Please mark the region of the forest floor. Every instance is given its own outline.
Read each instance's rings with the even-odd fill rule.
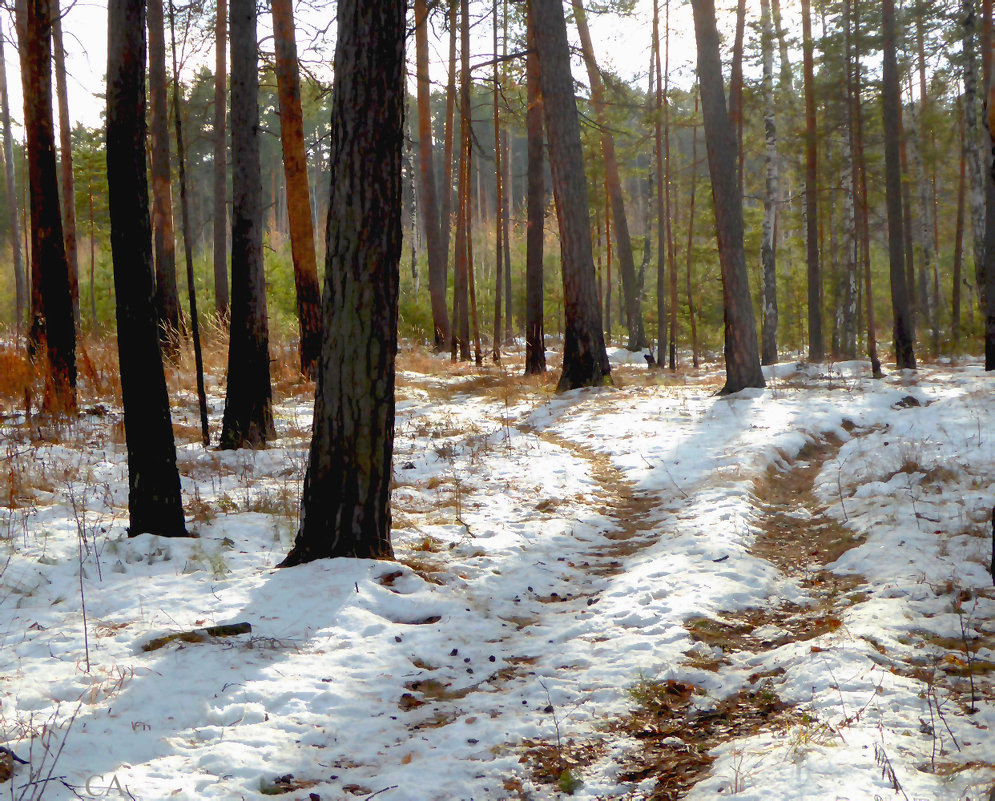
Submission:
[[[297,378],[287,354],[274,362],[278,440],[266,450],[227,452],[201,448],[188,358],[168,376],[190,539],[127,538],[127,473],[120,410],[114,401],[113,360],[94,348],[83,378],[85,412],[70,426],[25,417],[22,394],[2,398],[0,510],[0,742],[31,764],[0,759],[0,798],[249,799],[553,799],[919,799],[987,801],[995,785],[995,598],[989,571],[995,459],[995,392],[976,360],[932,364],[874,382],[864,361],[768,368],[768,389],[719,398],[720,369],[648,371],[640,355],[614,349],[616,387],[553,394],[555,377],[522,379],[520,353],[479,370],[404,347],[399,363],[393,511],[395,562],[335,560],[275,571],[293,539],[309,438],[313,387]],[[153,638],[239,621],[251,623],[250,635],[182,637],[145,652]],[[223,352],[208,358],[212,432],[216,440],[223,404]]]

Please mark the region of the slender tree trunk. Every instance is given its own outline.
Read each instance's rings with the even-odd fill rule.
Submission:
[[[504,289],[505,311],[505,341],[509,346],[514,344],[512,286],[510,240],[510,210],[513,191],[511,146],[514,141],[509,139],[507,125],[502,130],[502,146],[505,181],[504,201],[501,210],[503,218],[504,258],[504,275],[505,285]],[[508,26],[508,0],[503,0],[502,35],[502,50],[503,60],[501,69],[502,85],[505,85],[505,74],[507,62]]]
[[[803,53],[804,61],[803,71],[804,82],[806,132],[806,229],[808,285],[809,361],[820,362],[824,360],[821,272],[818,239],[818,215],[817,196],[818,192],[816,110],[814,80],[814,43],[811,30],[810,0],[802,0]]]
[[[18,203],[18,194],[15,180],[12,132],[11,130],[4,49],[5,32],[0,25],[0,124],[3,136],[3,154],[5,170],[5,194],[8,216],[15,284],[16,331],[20,334],[24,331],[25,322],[28,305],[28,294],[21,248],[17,209]]]
[[[222,449],[261,448],[275,435],[272,416],[265,278],[262,255],[262,191],[260,170],[256,17],[255,0],[231,0],[229,7],[231,59],[232,197],[232,294],[226,399],[219,445]]]
[[[107,172],[117,323],[117,332],[129,476],[129,534],[186,535],[167,392],[162,363],[156,311],[145,149],[145,3],[140,0],[110,0],[108,7],[107,124]]]
[[[965,220],[966,178],[966,164],[965,149],[962,145],[958,186],[955,241],[954,248],[951,302],[951,338],[955,346],[959,344],[961,324],[961,293],[963,250]]]
[[[448,261],[449,248],[452,225],[452,202],[453,188],[452,179],[454,156],[454,123],[456,99],[456,64],[459,0],[449,0],[449,68],[446,95],[446,112],[444,136],[443,175],[444,175],[440,206],[440,219],[442,232],[443,250]],[[451,322],[451,336],[455,339],[455,328],[459,325],[455,313]],[[454,309],[456,301],[454,294]]]
[[[793,98],[794,85],[787,42],[787,37],[783,26],[780,5],[780,0],[771,0],[772,19],[776,37],[778,42],[779,52],[780,75],[779,80],[786,97]]]
[[[854,135],[852,112],[851,45],[849,22],[849,0],[844,0],[843,13],[844,37],[844,63],[845,77],[842,94],[844,121],[844,134],[842,138],[842,208],[843,266],[840,285],[842,292],[837,307],[837,328],[839,332],[839,355],[847,359],[856,359],[857,347],[857,301],[858,243],[855,203],[855,175],[853,139]]]
[[[984,272],[985,201],[985,176],[979,151],[979,131],[977,109],[977,63],[975,43],[976,16],[974,0],[962,0],[962,20],[963,34],[962,39],[964,92],[963,99],[965,133],[964,137],[969,185],[968,193],[971,218],[972,248],[975,271],[975,283],[980,298],[983,302]]]
[[[778,359],[777,347],[778,319],[776,280],[776,245],[775,236],[777,213],[778,183],[778,154],[775,115],[775,103],[773,73],[773,33],[771,21],[770,0],[761,0],[761,40],[763,79],[765,147],[765,186],[764,203],[765,209],[761,236],[762,292],[762,364],[769,365],[777,363]]]
[[[669,332],[669,369],[676,370],[677,363],[677,316],[678,286],[676,266],[676,254],[675,239],[673,231],[675,218],[671,211],[671,185],[672,181],[670,135],[669,75],[670,11],[670,0],[666,0],[663,81],[664,121],[665,206],[667,224],[666,228],[668,267],[670,285]]]
[[[737,0],[735,34],[732,54],[729,97],[729,120],[736,136],[737,156],[737,183],[741,196],[743,191],[743,171],[744,163],[743,134],[743,58],[745,23],[745,0]]]
[[[601,132],[601,146],[605,169],[605,179],[612,205],[617,253],[625,303],[626,326],[629,332],[628,350],[636,351],[646,346],[646,338],[643,323],[640,299],[636,279],[634,261],[614,140],[607,116],[603,85],[594,52],[582,0],[571,0],[573,7],[583,55],[591,87],[591,101]]]
[[[58,0],[53,0],[52,34],[60,133],[60,188],[62,208],[63,231],[73,305],[74,322],[78,336],[80,332],[79,279],[76,223],[71,124],[69,114],[65,59],[60,10]]]
[[[217,0],[216,6],[217,10],[215,24],[215,86],[213,112],[213,262],[215,293],[215,310],[220,319],[227,320],[230,313],[230,305],[227,257],[227,143],[226,138],[227,116],[226,100],[227,96],[227,73],[226,60],[227,32],[226,21],[228,0]]]
[[[89,275],[89,284],[91,308],[91,330],[96,330],[97,324],[97,311],[95,289],[95,237],[93,203],[93,192],[92,183],[88,183],[88,205],[89,227],[89,246],[90,252]]]
[[[984,274],[985,281],[983,294],[986,300],[985,313],[985,371],[995,370],[995,70],[992,65],[995,60],[995,36],[992,29],[992,0],[983,0],[983,68],[985,76],[986,94],[987,126],[989,134],[989,145],[992,158],[985,160],[986,176],[986,212]]]
[[[918,217],[919,227],[918,233],[921,251],[921,258],[917,283],[918,297],[918,307],[923,326],[929,325],[931,332],[931,342],[934,353],[939,349],[939,332],[935,314],[935,309],[931,301],[929,277],[933,269],[935,260],[933,232],[934,228],[932,199],[930,195],[930,185],[922,155],[920,108],[913,104],[912,109],[912,123],[909,130],[908,143],[916,179],[920,209]]]
[[[896,51],[896,28],[894,0],[882,0],[883,56],[882,96],[885,154],[887,208],[894,339],[896,362],[899,369],[915,369],[914,340],[904,261],[905,246],[902,219],[901,169],[899,148],[900,92]]]
[[[723,284],[723,299],[725,323],[725,355],[727,379],[722,394],[734,393],[746,387],[765,387],[758,351],[755,322],[749,290],[743,239],[742,199],[736,181],[736,149],[734,135],[728,123],[719,54],[719,43],[713,0],[692,0],[698,56],[698,72],[716,224],[716,231]]]
[[[440,351],[446,347],[451,334],[446,302],[447,284],[447,257],[440,220],[434,164],[431,110],[431,86],[429,70],[428,31],[428,16],[426,0],[414,0],[415,22],[418,125],[419,145],[419,169],[422,219],[428,257],[429,287],[433,319],[435,350]]]
[[[688,235],[686,253],[686,287],[692,343],[692,350],[693,366],[697,369],[700,365],[700,360],[697,330],[697,315],[693,298],[692,271],[697,171],[697,136],[698,128],[696,120],[692,126],[691,187],[689,203]],[[697,117],[699,103],[697,92],[695,98],[695,117]]]
[[[287,209],[299,323],[301,371],[310,378],[314,378],[320,353],[322,333],[319,290],[307,168],[307,156],[304,138],[299,71],[294,26],[292,0],[272,0],[276,76],[277,80],[283,164],[287,198]]]
[[[654,108],[654,151],[655,161],[657,228],[658,249],[657,254],[657,339],[656,362],[661,368],[665,363],[667,347],[666,310],[666,276],[667,216],[669,211],[665,203],[665,164],[663,140],[663,118],[664,108],[662,68],[660,50],[659,1],[654,0],[653,7],[652,43],[653,61],[652,69],[655,79]]]
[[[30,185],[32,290],[38,296],[34,306],[36,342],[46,350],[46,380],[44,408],[54,414],[74,414],[76,410],[76,371],[75,356],[76,340],[71,290],[59,204],[58,174],[56,165],[52,94],[51,31],[54,10],[50,0],[25,0],[24,7],[22,65],[25,94],[25,124]]]
[[[315,407],[314,430],[302,501],[302,522],[293,548],[281,565],[288,566],[327,557],[392,558],[390,495],[394,433],[394,397],[401,228],[401,152],[403,143],[405,3],[394,0],[372,3],[361,0],[339,0],[330,148],[331,183],[323,300],[324,336]]]
[[[544,169],[543,113],[538,71],[538,59],[535,46],[532,15],[528,14],[527,27],[528,50],[526,68],[527,102],[527,218],[526,241],[526,350],[525,373],[529,375],[544,373],[546,369],[544,338],[544,314],[543,265],[545,204],[546,193]]]
[[[498,28],[498,0],[493,1],[493,51],[495,55],[493,69],[492,106],[495,150],[495,184],[496,192],[495,235],[495,303],[492,357],[495,363],[500,361],[501,354],[500,349],[502,333],[502,302],[504,250],[503,209],[504,205],[503,188],[503,168],[499,103]]]
[[[454,322],[453,359],[458,349],[460,360],[469,360],[470,351],[469,288],[469,262],[470,232],[468,226],[470,202],[470,195],[472,140],[470,98],[469,31],[468,0],[460,0],[460,34],[461,40],[460,73],[460,143],[459,170],[457,184],[457,212],[454,263],[454,283],[453,316]]]
[[[156,282],[156,302],[163,352],[169,360],[176,360],[179,355],[179,332],[180,320],[175,261],[175,242],[172,211],[170,153],[168,127],[163,0],[148,0],[147,7],[149,74],[150,130],[153,248]]]
[[[613,255],[611,230],[612,220],[610,200],[606,190],[605,205],[605,231],[606,253],[606,275],[604,299],[605,309],[604,327],[606,339],[610,340],[612,333],[612,316],[611,311],[612,289],[612,259]]]
[[[611,372],[604,341],[592,252],[588,214],[587,186],[576,103],[574,96],[565,22],[561,0],[531,0],[530,5],[537,52],[554,193],[560,234],[565,325],[562,373],[557,386],[558,391],[610,383]]]
[[[208,414],[200,333],[193,262],[193,246],[191,232],[186,172],[186,156],[182,125],[182,118],[180,100],[181,94],[177,60],[177,52],[175,32],[175,12],[173,0],[169,0],[169,14],[172,60],[172,91],[174,127],[177,151],[182,230],[186,270],[191,332],[194,350],[196,379],[201,426],[202,444],[206,449],[209,445]],[[91,238],[91,273],[93,259]],[[92,200],[91,202],[91,235],[92,233]]]

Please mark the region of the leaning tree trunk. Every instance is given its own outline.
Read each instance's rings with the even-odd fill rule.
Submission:
[[[107,170],[112,254],[117,314],[117,332],[129,476],[129,534],[186,535],[167,392],[160,349],[154,289],[145,146],[145,6],[143,0],[110,0],[108,8],[107,123]]]
[[[213,112],[213,268],[215,291],[215,311],[220,319],[226,320],[230,313],[230,303],[227,258],[227,145],[226,136],[227,110],[226,106],[227,88],[226,46],[227,42],[227,0],[217,0],[215,27],[215,78]]]
[[[818,191],[816,114],[814,76],[814,43],[811,31],[810,0],[802,0],[803,54],[803,66],[806,130],[806,239],[808,284],[809,362],[821,362],[824,358],[821,274],[818,235],[818,216],[817,195]]]
[[[18,195],[15,180],[13,154],[13,147],[8,98],[4,49],[5,32],[0,26],[0,124],[3,136],[3,152],[5,171],[5,193],[12,250],[12,258],[15,282],[15,300],[16,320],[15,327],[18,333],[23,333],[28,305],[28,293],[21,250],[17,206]]]
[[[896,50],[896,29],[894,0],[882,0],[883,56],[882,99],[885,154],[886,190],[894,343],[896,362],[899,369],[915,369],[914,342],[911,310],[906,280],[901,166],[899,148],[900,94]]]
[[[604,341],[588,219],[587,186],[564,16],[560,0],[532,0],[530,7],[539,63],[540,80],[552,178],[560,235],[565,325],[562,373],[557,386],[558,391],[610,383],[611,372]]]
[[[527,213],[526,246],[526,344],[525,373],[531,375],[544,373],[546,369],[543,321],[543,269],[545,190],[542,98],[539,84],[538,63],[534,40],[533,19],[529,14],[527,25],[528,52],[526,65],[527,107]]]
[[[57,0],[53,0],[53,16],[52,27],[54,63],[55,71],[60,132],[60,185],[62,208],[63,232],[73,306],[74,322],[78,337],[80,330],[79,279],[78,262],[71,126],[69,114],[67,81],[60,9]]]
[[[219,446],[223,449],[260,448],[274,435],[272,411],[265,278],[262,255],[262,195],[258,131],[258,85],[255,0],[230,0],[232,173],[232,298],[226,398]]]
[[[627,329],[629,333],[628,349],[634,351],[643,349],[647,345],[628,225],[612,127],[607,114],[602,81],[596,60],[583,6],[582,0],[572,0],[583,56],[591,87],[591,101],[601,133],[600,138],[605,170],[605,182],[612,206],[617,254],[624,298]]]
[[[161,342],[168,357],[174,359],[179,357],[178,333],[180,321],[175,259],[175,242],[171,190],[171,176],[167,102],[167,80],[165,60],[165,41],[163,0],[148,0],[149,99],[151,108],[150,129],[152,188],[152,214],[157,308],[159,317]]]
[[[394,396],[401,230],[401,151],[403,138],[405,3],[398,0],[371,3],[360,0],[339,0],[330,147],[331,191],[326,239],[327,248],[323,302],[325,329],[314,416],[314,432],[304,489],[301,525],[293,548],[282,564],[288,566],[324,557],[392,558],[390,499],[394,429]]]
[[[722,276],[725,325],[725,355],[727,379],[721,393],[728,394],[750,387],[765,387],[758,351],[755,322],[749,290],[744,248],[742,198],[738,191],[736,167],[736,142],[728,122],[722,79],[719,44],[713,0],[692,0],[698,56],[698,71],[707,154],[713,191],[713,200],[720,265]]]
[[[274,31],[275,63],[278,91],[282,152],[287,199],[287,208],[300,334],[300,364],[302,373],[311,378],[315,376],[321,345],[320,293],[317,274],[316,258],[301,104],[300,80],[294,28],[292,0],[271,0]]]
[[[414,0],[415,22],[420,193],[421,201],[421,215],[424,228],[428,260],[429,288],[433,318],[434,344],[436,350],[443,350],[450,339],[450,325],[446,303],[447,285],[447,254],[444,244],[438,204],[433,148],[431,109],[431,86],[429,70],[428,27],[427,0]]]
[[[45,346],[47,367],[44,406],[47,411],[58,414],[73,414],[76,408],[75,326],[71,291],[60,210],[52,102],[51,35],[53,8],[50,0],[27,0],[24,4],[24,45],[22,49],[25,119],[29,173],[31,223],[31,273],[37,293],[33,311],[37,343]]]
[[[773,73],[773,31],[771,21],[770,0],[761,0],[761,39],[763,80],[765,147],[765,173],[764,214],[761,237],[762,291],[762,365],[776,364],[778,360],[777,346],[778,320],[776,277],[776,229],[778,186],[778,152],[775,113],[775,103]]]

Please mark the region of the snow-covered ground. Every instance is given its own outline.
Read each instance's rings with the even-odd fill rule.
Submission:
[[[84,416],[71,430],[28,433],[17,416],[3,422],[4,481],[0,493],[0,741],[26,760],[0,792],[23,798],[253,799],[285,791],[287,798],[470,799],[531,798],[650,798],[659,776],[632,777],[648,739],[624,724],[653,687],[689,688],[687,704],[670,713],[686,731],[655,747],[693,751],[695,730],[719,716],[722,700],[742,691],[781,712],[748,731],[730,728],[689,799],[987,799],[995,780],[995,594],[990,573],[995,444],[993,380],[974,362],[933,366],[873,382],[866,364],[781,365],[768,372],[768,389],[719,398],[717,374],[649,372],[639,360],[618,372],[619,387],[551,394],[546,384],[491,367],[483,375],[426,357],[401,363],[393,501],[395,562],[335,560],[276,571],[295,531],[312,407],[305,393],[277,404],[278,443],[262,452],[207,452],[195,443],[196,415],[190,392],[174,393],[180,466],[191,539],[127,538],[126,471],[118,410]],[[252,634],[141,650],[154,637],[211,625],[251,622]],[[823,579],[816,549],[827,530],[844,539]],[[559,762],[563,781],[544,782],[540,754]]]

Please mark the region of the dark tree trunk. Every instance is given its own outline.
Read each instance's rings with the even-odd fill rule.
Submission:
[[[761,240],[762,288],[762,364],[769,365],[777,363],[778,312],[776,278],[776,233],[778,182],[778,153],[775,117],[775,105],[773,71],[773,31],[771,21],[770,0],[761,0],[761,37],[764,107],[765,153],[765,182],[764,203],[765,209]]]
[[[156,298],[161,340],[166,357],[174,359],[179,356],[179,298],[176,279],[175,246],[172,211],[170,155],[167,104],[167,82],[165,60],[165,42],[163,0],[148,0],[148,31],[150,123],[153,249],[156,281]]]
[[[587,189],[577,109],[574,96],[565,21],[560,0],[531,0],[530,6],[539,64],[540,80],[552,178],[560,235],[565,323],[565,331],[562,373],[557,386],[558,391],[611,383],[611,372],[604,341],[589,227]]]
[[[654,0],[653,8],[652,39],[653,62],[652,71],[655,79],[654,150],[656,164],[655,177],[655,185],[658,247],[657,252],[657,317],[658,321],[656,363],[662,367],[665,362],[665,356],[667,340],[666,325],[667,316],[665,282],[666,270],[667,231],[669,210],[665,203],[665,185],[667,165],[664,158],[663,127],[664,102],[663,91],[663,71],[661,63],[659,31],[659,1]]]
[[[504,233],[503,158],[499,103],[500,87],[499,83],[498,36],[498,0],[493,0],[493,51],[495,55],[493,69],[492,108],[495,150],[495,185],[496,189],[495,220],[495,299],[494,330],[492,348],[492,357],[495,363],[499,362],[501,357],[502,319],[504,244]]]
[[[810,0],[802,0],[803,50],[803,63],[806,133],[806,231],[808,286],[809,362],[822,362],[825,356],[823,338],[821,273],[818,234],[818,219],[817,196],[818,189],[816,112],[814,78],[814,43],[811,31]]]
[[[435,350],[443,350],[449,341],[451,333],[446,301],[447,287],[447,254],[444,246],[437,194],[434,164],[431,110],[431,86],[429,70],[428,26],[427,0],[414,0],[415,25],[420,184],[421,212],[428,257],[429,287],[433,319]]]
[[[530,375],[545,373],[546,368],[544,334],[543,305],[544,301],[543,278],[544,222],[546,192],[544,171],[543,113],[538,71],[538,58],[535,46],[532,18],[529,14],[528,25],[528,49],[526,75],[528,104],[527,112],[527,195],[526,264],[526,347],[525,374]]]
[[[304,488],[302,522],[293,549],[282,564],[288,566],[325,557],[391,558],[390,486],[392,469],[397,308],[401,243],[401,152],[403,139],[405,3],[394,0],[371,4],[360,0],[339,0],[330,147],[331,193],[328,219],[323,308],[325,328],[315,407],[314,431]]]
[[[975,43],[976,15],[974,0],[962,0],[963,52],[963,77],[964,89],[963,96],[966,156],[969,185],[969,199],[972,239],[972,249],[975,271],[975,281],[979,296],[983,299],[984,274],[985,201],[984,180],[985,174],[979,149],[977,102],[976,52]]]
[[[46,410],[58,414],[73,414],[76,409],[75,327],[71,291],[59,203],[59,192],[52,108],[51,33],[53,9],[50,0],[26,0],[22,63],[25,90],[25,122],[30,185],[32,290],[37,296],[33,303],[34,326],[37,345],[45,345],[47,370],[44,405]]]
[[[150,533],[168,536],[186,536],[167,392],[160,349],[154,289],[145,146],[145,6],[143,0],[110,0],[108,8],[107,123],[107,169],[113,267],[117,313],[117,332],[129,473],[129,535]]]
[[[460,0],[449,0],[449,68],[446,92],[446,112],[443,149],[443,184],[440,203],[440,220],[442,236],[443,251],[446,255],[448,275],[448,262],[452,223],[452,203],[453,187],[452,182],[454,147],[454,135],[456,92],[456,68],[458,9]],[[450,323],[450,337],[456,336],[453,328],[458,325],[455,314]]]
[[[18,203],[18,194],[15,181],[13,154],[13,147],[8,98],[4,49],[5,32],[0,26],[0,123],[3,135],[3,152],[5,171],[5,193],[8,215],[8,224],[10,233],[15,284],[16,329],[18,333],[23,333],[28,305],[28,291],[21,248],[17,209]]]
[[[227,110],[226,106],[227,90],[227,77],[226,56],[227,34],[226,18],[227,0],[217,0],[216,6],[217,10],[215,24],[215,46],[216,52],[213,115],[213,262],[215,293],[215,310],[220,318],[225,319],[229,316],[230,308],[227,256],[227,145],[226,136]]]
[[[69,113],[67,81],[60,10],[58,0],[53,0],[53,21],[52,28],[57,96],[60,131],[60,156],[59,160],[64,244],[69,272],[70,287],[72,298],[74,320],[77,336],[80,331],[79,278],[78,265],[74,182],[71,128]]]
[[[262,256],[262,195],[258,131],[258,84],[256,32],[256,8],[254,0],[230,0],[232,172],[232,300],[226,400],[219,446],[224,449],[263,447],[274,434],[271,400],[265,277]]]
[[[460,0],[460,75],[459,90],[460,112],[460,144],[459,167],[457,179],[457,212],[454,263],[453,332],[452,352],[454,360],[457,354],[462,361],[470,358],[470,316],[469,301],[470,247],[469,214],[471,186],[470,165],[472,150],[471,111],[470,100],[469,33],[468,0]]]
[[[888,219],[890,268],[895,358],[899,369],[915,369],[914,340],[908,290],[906,282],[901,169],[899,147],[900,93],[896,52],[896,29],[894,0],[882,0],[883,60],[882,96],[885,152],[887,214]]]
[[[749,290],[744,249],[742,199],[736,183],[736,149],[735,138],[728,119],[723,88],[718,36],[713,0],[692,0],[698,55],[698,71],[705,136],[712,190],[720,264],[722,274],[725,327],[725,355],[727,379],[722,394],[733,393],[748,387],[764,387],[765,383],[760,365],[754,316]]]
[[[320,294],[317,273],[314,235],[307,170],[307,156],[304,139],[299,72],[294,28],[292,0],[272,0],[272,11],[274,30],[275,63],[278,89],[282,151],[287,200],[287,208],[299,323],[301,372],[310,378],[314,378],[320,353],[322,332],[321,327]]]
[[[986,196],[986,209],[984,275],[985,282],[982,292],[985,302],[985,371],[995,370],[995,65],[992,58],[995,40],[992,28],[992,0],[983,0],[983,39],[984,69],[986,88],[986,110],[988,115],[987,124],[991,157],[984,161]]]
[[[697,175],[697,155],[698,127],[696,121],[692,127],[691,186],[689,205],[688,230],[686,254],[686,287],[692,346],[692,363],[694,368],[698,368],[700,364],[700,359],[697,330],[697,314],[693,298],[692,275],[693,250]],[[696,93],[695,100],[695,118],[698,112],[699,99]]]
[[[961,290],[964,232],[965,223],[966,175],[966,156],[962,146],[958,186],[956,224],[954,247],[951,304],[951,337],[954,345],[959,344],[961,324]]]
[[[626,325],[629,332],[628,350],[637,351],[647,346],[642,317],[642,312],[622,187],[611,124],[607,116],[602,82],[596,61],[582,0],[572,0],[585,63],[591,86],[591,100],[601,131],[600,139],[605,170],[605,182],[612,206],[617,254],[625,307]]]

